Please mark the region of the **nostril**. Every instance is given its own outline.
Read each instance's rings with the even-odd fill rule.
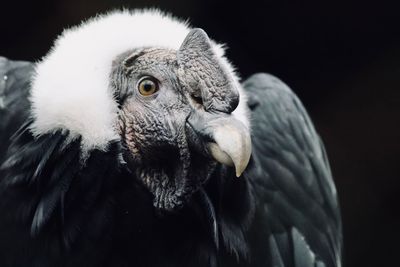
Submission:
[[[237,107],[239,103],[239,94],[236,92],[230,92],[227,94],[221,95],[216,95],[209,99],[205,99],[198,93],[190,93],[189,98],[191,103],[194,107],[198,109],[202,109],[208,112],[221,112],[229,114],[233,112]]]
[[[200,108],[201,107],[202,109],[203,105],[203,100],[201,96],[196,95],[192,94],[191,97],[192,100],[195,105]]]

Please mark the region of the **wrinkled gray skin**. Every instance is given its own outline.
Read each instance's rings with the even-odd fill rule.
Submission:
[[[178,51],[170,50],[163,48],[144,48],[126,52],[119,56],[113,63],[111,85],[120,104],[119,125],[120,133],[127,149],[125,158],[132,170],[154,196],[154,206],[159,209],[169,211],[180,208],[199,187],[207,181],[216,166],[216,162],[210,153],[207,144],[215,142],[213,135],[215,131],[215,125],[219,125],[219,119],[230,126],[231,122],[238,129],[239,135],[249,134],[240,132],[247,128],[229,114],[237,107],[239,100],[239,94],[230,76],[219,63],[211,48],[211,43],[204,31],[195,28],[188,35]],[[159,90],[151,96],[144,96],[139,93],[137,86],[140,79],[145,76],[154,77],[159,86]]]

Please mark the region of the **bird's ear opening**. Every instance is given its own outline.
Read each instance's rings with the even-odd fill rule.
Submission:
[[[126,56],[123,61],[122,64],[126,71],[130,69],[136,60],[141,56],[145,54],[145,52],[144,51],[140,49],[141,50],[135,50],[131,53]]]

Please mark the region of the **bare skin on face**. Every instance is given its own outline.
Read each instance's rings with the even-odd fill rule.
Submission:
[[[127,52],[118,57],[113,65],[112,80],[111,84],[120,106],[118,129],[126,148],[125,158],[133,170],[153,195],[155,207],[165,210],[173,210],[182,206],[211,176],[218,160],[222,163],[236,166],[236,172],[239,176],[247,164],[250,154],[251,145],[248,130],[230,114],[238,105],[238,92],[229,76],[215,59],[208,37],[199,30],[194,30],[187,38],[178,51],[162,48],[145,48]],[[228,133],[228,142],[219,136],[221,132]],[[230,130],[222,131],[225,127]]]

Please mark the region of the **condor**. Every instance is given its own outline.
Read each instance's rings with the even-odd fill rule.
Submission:
[[[324,147],[300,101],[284,83],[269,74],[255,74],[241,84],[231,64],[224,55],[224,48],[209,38],[206,33],[158,11],[117,11],[94,18],[62,33],[46,57],[36,64],[0,59],[0,266],[184,266],[197,267],[236,266],[341,267],[341,224],[336,192]]]

